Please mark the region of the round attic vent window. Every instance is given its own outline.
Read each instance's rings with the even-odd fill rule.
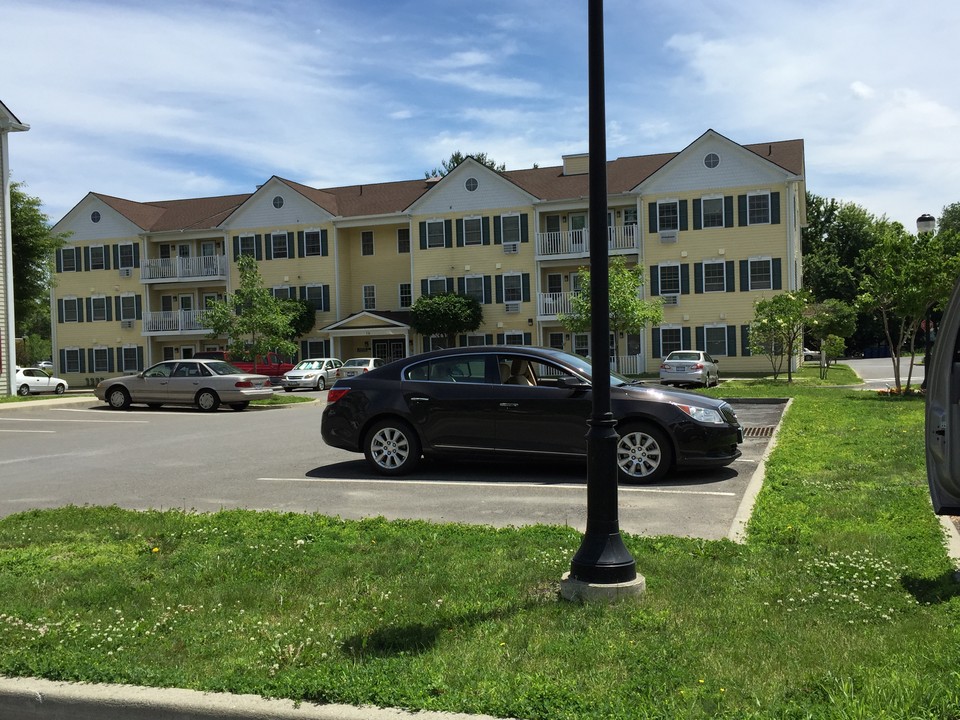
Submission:
[[[465,186],[466,190],[472,192],[477,189],[479,184],[476,178],[470,177],[465,182]]]
[[[101,218],[101,214],[97,211],[93,211],[90,217],[90,218],[93,223],[97,223],[99,222]]]
[[[273,197],[273,206],[277,209],[283,208],[284,200],[280,195]]]
[[[712,169],[717,167],[720,163],[720,157],[715,153],[708,153],[704,158],[704,165],[708,168]]]

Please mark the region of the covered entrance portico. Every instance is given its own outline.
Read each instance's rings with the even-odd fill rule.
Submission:
[[[332,353],[344,360],[359,357],[375,357],[390,361],[407,357],[413,346],[412,337],[414,333],[409,324],[410,313],[402,311],[362,311],[320,329],[319,333],[328,335],[332,341]]]

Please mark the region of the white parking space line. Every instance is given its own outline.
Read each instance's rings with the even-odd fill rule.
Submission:
[[[416,485],[432,487],[441,486],[468,487],[488,487],[503,488],[524,487],[546,489],[586,491],[586,484],[555,483],[499,482],[446,481],[388,480],[334,480],[323,478],[272,478],[265,477],[257,479],[261,482],[280,482],[366,484],[378,484],[389,485],[394,487]],[[660,488],[628,487],[621,486],[617,490],[622,493],[640,493],[717,496],[725,497],[737,496],[732,492],[683,490]]]
[[[57,431],[51,430],[37,430],[15,429],[8,429],[0,428],[0,432],[15,433],[54,433]]]
[[[26,418],[5,416],[7,417],[0,417],[0,421],[17,422],[21,422],[26,423],[30,422],[51,423],[81,423],[85,424],[98,423],[102,424],[109,423],[135,423],[146,424],[150,422],[146,420],[91,420],[48,418]]]

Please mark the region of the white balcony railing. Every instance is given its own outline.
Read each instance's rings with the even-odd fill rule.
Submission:
[[[536,238],[537,255],[542,256],[569,255],[584,255],[589,254],[589,229],[580,230],[537,233]],[[612,251],[637,249],[639,236],[636,225],[610,227],[607,229],[608,239],[608,249]]]
[[[221,254],[211,256],[160,258],[144,260],[141,265],[141,280],[155,280],[213,278],[226,278],[228,270],[227,258]]]
[[[145,312],[143,316],[143,332],[148,333],[177,333],[189,331],[206,331],[210,329],[205,325],[204,318],[205,311],[201,310]]]
[[[572,298],[575,293],[571,292],[554,292],[550,293],[540,293],[538,296],[538,316],[542,318],[554,318],[560,314],[570,314],[572,311]]]

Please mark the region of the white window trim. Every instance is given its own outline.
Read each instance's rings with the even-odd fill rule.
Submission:
[[[403,308],[408,308],[412,306],[413,302],[413,283],[398,283],[398,307]],[[404,285],[407,289],[407,294],[406,299],[404,296]],[[405,299],[408,301],[407,304],[403,304]]]
[[[277,298],[277,291],[285,291],[285,297],[280,299],[293,299],[295,294],[291,292],[292,288],[288,285],[276,285],[271,287],[271,291],[274,297]]]
[[[500,227],[501,243],[521,242],[522,236],[522,220],[520,212],[515,212],[500,215]],[[515,239],[508,239],[504,222],[504,221],[508,219],[517,218],[517,235]]]
[[[663,262],[658,264],[659,286],[659,295],[680,295],[682,291],[681,266],[681,263],[669,261],[671,262]],[[676,268],[677,274],[677,286],[676,291],[670,290],[672,291],[665,292],[663,286],[663,268]]]
[[[659,336],[660,354],[661,358],[665,358],[670,353],[664,351],[663,331],[667,330],[672,331],[677,331],[679,334],[679,350],[689,349],[683,347],[683,326],[680,324],[672,323],[670,324],[662,324],[657,329]]]
[[[712,356],[723,357],[727,357],[729,353],[727,329],[727,325],[719,323],[704,324],[704,351]],[[718,353],[712,352],[708,349],[709,345],[707,334],[707,330],[722,330],[724,351],[723,353]]]
[[[80,367],[81,351],[79,347],[68,347],[63,349],[65,363],[64,372],[69,372],[80,373]],[[70,358],[71,354],[75,354],[76,360],[76,369],[70,369]]]
[[[483,281],[484,277],[482,274],[472,274],[464,276],[464,290],[466,295],[470,295],[467,285],[467,280],[479,280],[480,286],[480,296],[479,300],[481,304],[485,304],[488,300],[485,295],[485,290]],[[522,287],[521,289],[521,296],[522,294]]]
[[[483,244],[483,227],[482,216],[469,216],[463,218],[464,238],[463,237],[464,246],[479,246]],[[478,225],[476,233],[478,238],[478,242],[467,242],[468,233],[467,228],[467,222],[476,222]]]
[[[726,214],[726,209],[723,195],[712,194],[700,197],[700,224],[701,228],[707,230],[724,228],[727,221]],[[720,200],[720,208],[721,224],[708,226],[705,223],[705,202],[714,200]]]
[[[138,354],[136,345],[125,345],[121,347],[118,361],[121,366],[120,371],[122,372],[126,372],[138,370],[137,363],[137,358]],[[127,367],[126,358],[126,351],[132,351],[133,355],[133,367]]]
[[[256,236],[252,234],[238,236],[238,251],[240,255],[249,255],[255,258],[256,256]],[[244,245],[246,240],[250,243],[249,252],[245,251]]]
[[[68,248],[63,248],[60,250],[61,256],[61,266],[62,272],[78,272],[78,265],[81,264],[77,262],[77,252],[78,248],[72,247]],[[65,260],[68,254],[72,258],[73,266],[72,268],[67,268]]]
[[[64,323],[79,323],[79,313],[80,303],[79,298],[72,296],[63,297],[64,311]],[[68,302],[74,304],[74,319],[72,320],[67,319],[67,313],[66,306]]]
[[[307,257],[322,256],[322,230],[317,228],[309,228],[304,230],[304,256]],[[317,239],[315,252],[312,252],[308,242],[307,235],[316,233]]]
[[[727,292],[726,262],[724,260],[714,259],[702,261],[701,272],[701,282],[704,294],[712,293]],[[723,287],[721,290],[707,290],[706,269],[706,265],[720,265],[722,269]]]
[[[760,190],[748,192],[746,195],[747,199],[747,226],[760,225],[771,225],[772,206],[771,191],[769,190]],[[751,221],[750,202],[750,198],[759,196],[767,196],[767,219],[763,222],[757,222],[755,223]]]
[[[96,346],[92,348],[93,360],[93,367],[91,368],[91,372],[96,373],[102,373],[109,372],[109,348],[102,346]],[[97,363],[99,355],[102,355],[104,360],[103,367],[99,368]]]
[[[107,322],[107,305],[108,303],[106,295],[91,295],[90,312],[90,316],[89,320],[92,322]],[[103,304],[103,318],[99,319],[95,317],[95,303],[102,300]]]
[[[117,256],[118,260],[118,269],[129,268],[133,268],[135,265],[135,258],[134,243],[119,243],[118,246]],[[125,264],[123,250],[126,246],[130,248],[130,253],[129,264]]]
[[[362,287],[362,304],[363,310],[376,310],[376,284],[364,284]],[[368,305],[368,298],[373,302]],[[368,290],[370,291],[368,295]]]
[[[441,293],[447,293],[447,276],[434,275],[426,278],[427,286],[427,295],[433,295],[437,293],[432,288],[432,284],[438,282],[442,283],[442,290],[438,291]]]
[[[505,303],[523,302],[523,284],[522,279],[523,273],[515,271],[502,273],[503,283],[503,302]],[[518,278],[518,285],[516,290],[520,296],[515,299],[508,298],[507,278]]]
[[[371,257],[375,255],[375,236],[373,231],[361,231],[361,242],[360,244],[361,256],[366,257]],[[369,253],[365,252],[366,235],[369,235],[370,251]]]
[[[119,305],[120,309],[120,315],[119,320],[136,320],[136,294],[128,292],[125,292],[120,294],[120,301]],[[129,318],[125,312],[125,307],[124,302],[128,297],[133,301],[130,310],[130,315]]]
[[[426,233],[426,249],[434,249],[446,247],[446,225],[444,219],[431,219],[425,221]],[[440,234],[441,240],[440,244],[431,244],[431,236],[430,227],[435,224],[440,224],[441,232]]]
[[[661,227],[660,218],[661,218],[660,209],[660,205],[675,205],[676,209],[677,227],[673,228],[665,228],[666,232],[679,232],[680,224],[680,202],[678,198],[666,198],[657,201],[657,233],[661,232],[664,228]]]
[[[90,248],[91,270],[98,270],[105,269],[107,252],[105,246],[101,244],[96,245],[91,245]],[[94,267],[93,254],[94,249],[99,249],[101,253],[101,258],[100,267]]]
[[[761,256],[759,257],[752,257],[748,258],[748,264],[747,269],[748,273],[747,282],[749,290],[773,290],[773,279],[772,256]],[[753,288],[753,281],[752,266],[755,262],[757,263],[764,262],[768,264],[770,279],[770,287],[766,288]]]
[[[273,259],[290,259],[289,248],[287,242],[287,231],[275,230],[270,233],[271,253]],[[282,238],[283,255],[279,257],[277,255],[277,238]]]

